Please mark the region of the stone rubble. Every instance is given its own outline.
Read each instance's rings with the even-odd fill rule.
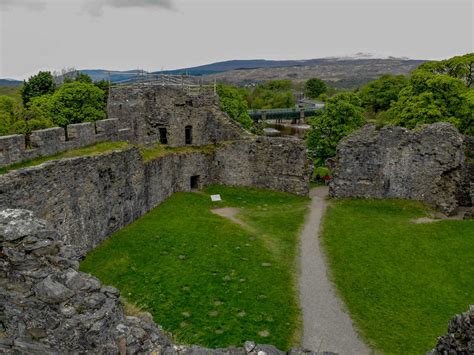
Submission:
[[[453,317],[448,326],[448,333],[438,338],[436,346],[431,353],[433,355],[470,354],[474,354],[474,305],[471,305],[468,311],[462,314]]]

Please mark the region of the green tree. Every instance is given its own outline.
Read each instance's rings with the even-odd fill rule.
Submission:
[[[78,71],[76,74],[74,81],[79,82],[85,83],[89,83],[89,84],[93,83],[93,81],[91,77],[88,74],[84,73]]]
[[[92,122],[106,118],[104,99],[104,92],[92,84],[80,82],[72,82],[74,83],[64,84],[53,96],[52,118],[53,122],[59,126],[65,127],[69,124],[85,122]]]
[[[39,73],[29,78],[28,81],[25,81],[21,91],[22,100],[25,107],[32,98],[43,95],[53,93],[55,89],[55,83],[52,74],[49,72],[44,72],[40,71]]]
[[[18,113],[19,109],[18,104],[13,98],[6,96],[2,95],[0,98],[0,135],[8,135],[16,133],[14,128],[16,123],[18,119]]]
[[[318,98],[321,94],[325,94],[327,91],[327,87],[326,83],[322,80],[318,78],[312,78],[308,80],[307,80],[305,84],[305,93],[311,98]]]
[[[32,115],[32,113],[24,110],[17,101],[9,97],[4,96],[0,96],[0,135],[21,134],[29,134],[34,130],[47,128],[53,126],[52,121],[47,117],[39,115]],[[30,104],[36,100],[40,100],[42,96],[36,97],[31,100]]]
[[[398,125],[409,128],[413,128],[420,124],[429,124],[441,121],[453,123],[461,132],[468,134],[472,134],[473,116],[474,113],[470,93],[462,80],[443,74],[435,74],[430,71],[418,70],[413,73],[408,86],[401,90],[398,101],[386,112],[392,123]]]
[[[356,129],[362,126],[364,122],[363,111],[360,98],[356,94],[347,92],[338,94],[328,100],[322,113],[311,120],[310,124],[311,128],[306,137],[309,152],[317,166],[322,166],[327,158],[335,156],[336,148],[341,139]]]
[[[408,84],[408,78],[402,75],[382,75],[380,78],[369,83],[362,88],[359,93],[359,97],[361,98],[363,107],[372,112],[377,113],[381,111],[385,111],[389,109],[392,103],[397,101],[400,91]]]
[[[241,124],[245,129],[249,130],[253,127],[253,122],[248,113],[248,107],[247,102],[245,99],[245,92],[234,87],[226,85],[218,84],[217,91],[219,96],[221,109],[229,115],[231,119]]]
[[[62,85],[53,95],[46,95],[39,97],[32,101],[28,111],[29,117],[37,119],[48,119],[58,126],[65,127],[70,124],[85,122],[92,122],[106,118],[104,92],[93,84],[78,82],[73,82]]]
[[[456,78],[460,79],[464,82],[466,86],[470,88],[473,84],[474,66],[474,53],[470,53],[460,56],[456,56],[445,60],[428,62],[422,64],[418,67],[416,71],[426,71],[430,72],[434,74],[444,74]]]
[[[252,90],[247,91],[246,99],[250,108],[253,109],[263,109],[286,108],[290,108],[295,106],[295,100],[291,88],[292,88],[292,84],[291,80],[273,80],[259,85]]]
[[[94,85],[103,91],[104,95],[104,104],[107,105],[108,98],[109,94],[109,90],[110,84],[107,80],[102,80],[94,82]]]

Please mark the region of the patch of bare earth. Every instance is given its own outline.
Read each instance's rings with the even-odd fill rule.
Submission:
[[[447,220],[463,220],[464,218],[464,214],[468,211],[466,210],[468,209],[460,207],[457,214],[452,216],[447,216],[441,213],[437,212],[438,213],[433,213],[431,216],[418,218],[412,220],[413,223],[418,224],[432,223]]]
[[[250,226],[236,216],[242,211],[238,208],[230,207],[224,207],[222,208],[216,208],[211,210],[211,212],[215,214],[228,219],[237,224],[241,225],[241,226],[246,228],[250,228]]]

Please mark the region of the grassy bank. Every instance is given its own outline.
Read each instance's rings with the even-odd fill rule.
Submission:
[[[295,262],[299,229],[303,222],[308,199],[282,193],[255,189],[214,186],[205,190],[204,194],[190,193],[177,193],[162,204],[132,224],[116,233],[88,255],[81,265],[82,270],[94,274],[105,283],[118,287],[128,301],[152,313],[155,321],[173,334],[179,342],[199,344],[210,347],[241,345],[247,340],[273,344],[285,350],[294,342],[299,326],[299,311],[296,297]],[[211,209],[225,206],[240,208],[239,218],[242,225],[211,213]],[[210,201],[209,194],[220,193],[224,201],[215,203]]]
[[[68,158],[72,158],[84,156],[89,156],[98,154],[107,153],[116,150],[124,149],[128,147],[128,142],[104,142],[95,144],[82,148],[74,149],[53,155],[26,160],[24,160],[18,163],[7,165],[0,169],[0,175],[7,173],[10,171],[28,167],[35,166],[42,164],[48,161],[61,159]]]
[[[36,158],[35,159],[27,160],[0,168],[0,175],[17,169],[29,167],[36,166],[48,161],[61,159],[66,158],[70,158],[84,156],[90,156],[98,154],[110,152],[114,150],[124,149],[129,146],[127,142],[102,142],[85,147],[66,151],[64,152],[49,156]]]
[[[472,250],[474,243],[474,221],[444,221],[427,224],[415,224],[411,220],[426,215],[427,211],[421,204],[414,202],[388,200],[382,201],[345,200],[333,202],[324,219],[323,244],[329,260],[335,283],[363,337],[374,347],[388,353],[424,353],[434,347],[437,336],[446,333],[448,321],[457,313],[464,312],[474,301],[474,261]]]
[[[172,147],[158,143],[148,146],[139,146],[140,153],[142,157],[145,162],[161,157],[168,154],[176,153],[181,154],[197,152],[206,154],[210,154],[214,152],[216,147],[215,145],[197,146],[192,146]]]

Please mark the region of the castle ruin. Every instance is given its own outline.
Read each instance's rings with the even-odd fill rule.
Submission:
[[[0,137],[1,162],[3,166],[20,161],[109,140],[131,142],[128,148],[101,154],[49,161],[37,166],[19,169],[0,175],[0,242],[3,250],[0,259],[0,332],[0,351],[19,353],[62,353],[66,352],[127,353],[159,352],[169,354],[212,353],[249,354],[282,354],[276,348],[248,343],[242,348],[214,350],[174,345],[150,318],[125,317],[116,288],[102,285],[96,278],[78,271],[79,260],[106,238],[158,205],[174,193],[213,184],[261,187],[304,195],[308,194],[310,169],[304,142],[298,139],[259,137],[247,132],[219,109],[218,98],[211,92],[189,93],[181,89],[157,86],[120,86],[111,88],[108,120],[67,126],[67,134],[61,127],[33,132],[31,139],[32,147],[26,149],[24,136]],[[157,144],[173,147],[192,147],[192,149],[171,150],[145,161],[138,148]],[[302,350],[292,350],[292,354],[310,353]]]

